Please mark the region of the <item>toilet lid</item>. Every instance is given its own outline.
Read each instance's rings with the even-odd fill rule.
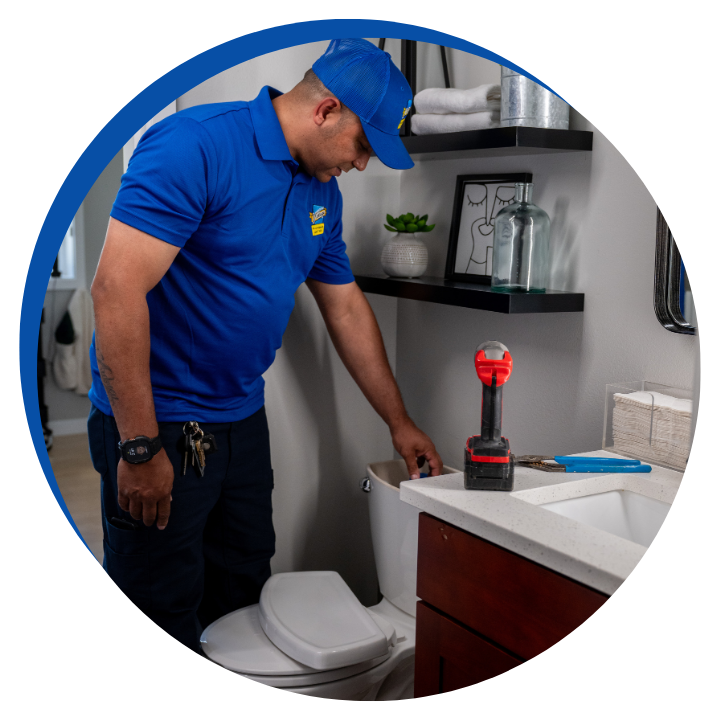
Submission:
[[[227,669],[276,687],[293,687],[317,684],[342,679],[365,671],[385,661],[388,654],[359,664],[326,671],[319,671],[295,661],[276,647],[266,636],[260,624],[258,605],[252,605],[230,613],[214,622],[203,631],[201,638],[201,647],[208,658]],[[383,625],[387,638],[394,637],[394,628],[383,618],[373,614],[379,624]]]
[[[337,573],[333,571],[282,573],[271,576],[264,586],[260,597],[259,612],[260,623],[268,638],[281,650],[299,663],[318,670],[325,670],[353,665],[386,655],[395,639],[387,636]]]

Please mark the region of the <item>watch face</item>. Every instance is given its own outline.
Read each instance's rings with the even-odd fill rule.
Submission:
[[[124,447],[126,460],[131,463],[139,463],[147,461],[151,458],[151,451],[148,443],[144,440],[137,440],[129,443]]]

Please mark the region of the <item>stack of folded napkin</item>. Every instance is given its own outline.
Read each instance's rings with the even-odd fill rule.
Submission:
[[[658,463],[679,469],[684,469],[689,455],[692,408],[692,400],[676,398],[656,392],[639,391],[626,394],[614,393],[613,430],[613,450],[651,463]]]
[[[429,88],[418,93],[414,99],[416,114],[411,117],[411,130],[417,135],[423,135],[485,129],[499,126],[500,114],[500,85],[486,84],[475,88],[464,90],[449,88]]]

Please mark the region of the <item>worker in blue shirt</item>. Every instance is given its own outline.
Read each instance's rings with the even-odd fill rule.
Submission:
[[[93,377],[88,425],[92,460],[101,477],[105,569],[130,599],[154,621],[187,646],[197,650],[201,629],[226,613],[257,601],[274,553],[271,496],[273,484],[262,375],[272,363],[292,311],[296,289],[305,281],[316,300],[338,353],[370,403],[388,425],[394,446],[406,462],[409,476],[418,477],[418,459],[427,459],[433,476],[441,473],[442,462],[432,442],[409,418],[389,366],[375,316],[352,276],[342,237],[342,199],[335,180],[343,172],[365,169],[372,151],[389,167],[405,170],[413,165],[398,135],[413,99],[407,82],[386,53],[363,39],[334,40],[297,86],[284,95],[266,86],[255,100],[201,106],[184,110],[150,127],[136,148],[114,205],[100,262],[92,287],[96,328],[91,354]]]

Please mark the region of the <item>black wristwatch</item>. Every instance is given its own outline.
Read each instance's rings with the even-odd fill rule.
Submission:
[[[123,459],[130,464],[140,464],[150,461],[162,448],[162,441],[160,435],[153,439],[143,436],[139,436],[117,443]]]

